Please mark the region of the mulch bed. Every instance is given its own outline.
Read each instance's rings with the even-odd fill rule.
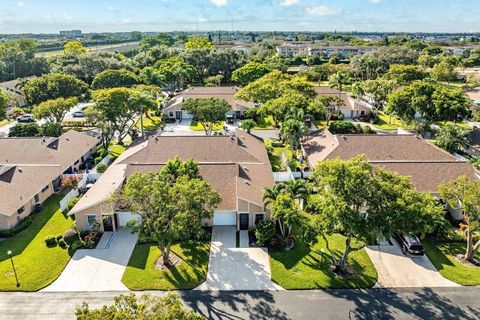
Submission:
[[[164,270],[177,267],[180,263],[181,263],[182,259],[172,252],[170,252],[169,258],[170,262],[168,266],[163,264],[163,256],[161,256],[156,260],[155,265],[155,269],[159,270],[160,271],[164,271]]]

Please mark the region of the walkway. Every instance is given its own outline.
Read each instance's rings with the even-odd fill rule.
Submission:
[[[367,247],[366,250],[376,269],[378,274],[378,279],[376,287],[392,288],[409,287],[454,287],[459,285],[444,278],[433,265],[426,255],[410,257],[403,254],[400,247],[394,239],[391,239],[393,245],[371,246]]]
[[[267,250],[263,248],[236,248],[236,230],[235,226],[215,226],[213,230],[209,264],[208,269],[207,280],[196,289],[201,290],[282,290],[282,288],[273,282],[271,278],[269,256]]]
[[[60,276],[53,284],[42,290],[48,292],[71,291],[71,292],[92,291],[123,291],[128,290],[121,280],[126,266],[137,241],[138,234],[133,234],[128,230],[122,230],[115,233],[104,233],[96,249],[78,249]]]

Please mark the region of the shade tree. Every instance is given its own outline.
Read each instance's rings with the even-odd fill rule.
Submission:
[[[230,104],[226,100],[213,97],[207,98],[190,98],[185,100],[182,105],[182,109],[191,115],[196,120],[201,124],[204,129],[206,135],[211,135],[213,131],[213,127],[217,124],[225,120],[226,114],[231,108]]]
[[[23,88],[23,92],[28,103],[35,105],[45,101],[60,98],[65,98],[76,97],[80,99],[86,97],[88,94],[88,85],[84,82],[69,74],[51,73],[27,81]]]

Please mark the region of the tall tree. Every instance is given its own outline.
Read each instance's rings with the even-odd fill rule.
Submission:
[[[10,103],[10,100],[4,89],[0,89],[0,120],[1,120],[5,119],[6,115],[6,111]]]
[[[326,129],[329,125],[333,115],[338,115],[340,108],[345,105],[344,101],[340,98],[336,96],[326,95],[321,95],[315,100],[310,104],[309,109],[312,113],[319,115],[324,115],[325,119],[324,129]]]
[[[242,86],[244,86],[260,78],[271,71],[270,67],[262,63],[254,62],[250,62],[235,70],[232,74],[232,81]]]
[[[286,117],[291,110],[300,110],[305,111],[308,107],[310,102],[309,99],[300,93],[294,90],[283,91],[285,92],[277,98],[269,100],[258,108],[258,112],[266,116],[270,116],[273,118],[275,126],[278,126],[285,121]]]
[[[302,141],[310,134],[309,129],[305,123],[306,116],[303,109],[298,109],[292,108],[289,113],[285,118],[280,131],[280,137],[284,142],[288,143],[290,147],[295,155],[300,150]]]
[[[210,50],[213,49],[213,45],[211,41],[210,42],[208,38],[198,37],[191,37],[190,39],[189,37],[185,44],[185,48],[187,51],[191,50],[202,49],[206,49]]]
[[[92,89],[102,89],[120,87],[131,87],[139,83],[138,77],[132,72],[128,70],[124,69],[118,70],[106,70],[102,72],[95,76],[92,83]]]
[[[87,84],[71,75],[55,73],[47,74],[40,77],[31,79],[23,87],[23,92],[28,103],[35,105],[48,100],[60,98],[66,98],[75,97],[80,98],[85,97],[88,93],[88,88]]]
[[[315,169],[312,180],[314,190],[318,191],[317,197],[312,198],[309,204],[309,210],[314,216],[316,228],[326,241],[336,272],[341,273],[347,273],[348,258],[350,253],[364,248],[367,244],[376,242],[380,236],[388,238],[395,232],[401,232],[409,234],[424,234],[432,231],[443,218],[443,209],[437,203],[434,197],[428,194],[421,194],[414,190],[408,177],[403,177],[379,167],[374,167],[361,156],[348,160],[333,160],[320,162]],[[334,233],[339,233],[345,236],[345,249],[340,257],[330,249],[327,236]]]
[[[70,98],[59,98],[51,100],[46,101],[41,103],[33,109],[33,114],[35,118],[40,119],[46,119],[56,125],[58,135],[62,134],[61,133],[61,125],[67,113],[72,108],[78,103],[78,99],[75,97]]]
[[[182,90],[185,84],[189,82],[193,78],[194,72],[194,67],[183,60],[179,57],[173,57],[165,59],[160,60],[154,65],[160,75],[164,78],[165,84],[164,89],[168,92],[170,96],[173,96],[176,90]]]
[[[458,152],[462,150],[467,144],[467,136],[465,131],[461,128],[451,124],[449,124],[444,127],[440,128],[435,138],[436,140],[435,144],[445,150],[451,153]]]
[[[86,53],[87,51],[86,49],[80,41],[69,41],[71,42],[67,42],[64,46],[64,53],[65,55],[69,55],[78,56]]]
[[[461,177],[456,180],[447,183],[440,186],[440,191],[441,197],[447,201],[452,208],[458,208],[462,210],[464,218],[467,224],[464,231],[467,242],[466,252],[463,258],[467,261],[476,263],[474,256],[480,248],[480,239],[477,239],[474,244],[474,233],[480,230],[480,182],[476,181],[472,181],[465,177]]]
[[[199,169],[191,168],[199,165],[190,161],[182,162],[177,158],[169,161],[161,171],[143,174],[135,173],[129,177],[120,197],[120,201],[124,202],[130,209],[142,218],[139,222],[132,223],[132,228],[156,243],[160,249],[164,265],[171,266],[169,257],[171,245],[174,241],[200,233],[202,219],[211,217],[215,208],[221,201],[219,194],[198,175]],[[178,163],[171,165],[170,161]]]
[[[225,120],[225,115],[231,108],[230,104],[226,100],[212,97],[208,98],[196,98],[194,99],[190,98],[184,101],[181,108],[191,115],[196,120],[201,124],[205,131],[205,135],[211,135],[213,131],[213,127],[217,124]]]

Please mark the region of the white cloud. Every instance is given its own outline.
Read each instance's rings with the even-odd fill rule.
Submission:
[[[367,0],[371,3],[377,4],[381,2],[383,0]]]
[[[25,2],[21,1],[17,1],[17,6],[20,7],[25,7],[26,6]]]
[[[50,20],[52,18],[50,14],[45,14],[44,16],[43,14],[43,19],[48,20]]]
[[[71,20],[74,18],[72,16],[65,14],[64,13],[63,19],[66,20]]]
[[[312,25],[312,23],[307,21],[301,21],[297,22],[297,25],[304,27],[307,27]]]
[[[197,21],[202,23],[207,22],[208,22],[208,19],[205,17],[202,16],[198,17]]]
[[[126,18],[122,18],[120,21],[120,24],[125,25],[130,23],[131,22],[130,20]]]
[[[319,15],[323,16],[328,15],[336,15],[340,14],[341,10],[339,9],[334,8],[321,5],[323,6],[309,7],[305,8],[305,12],[308,14],[315,15]]]
[[[118,10],[113,6],[109,6],[105,9],[108,11],[113,12]]]
[[[298,4],[300,0],[283,0],[280,2],[280,6],[292,6]]]
[[[228,4],[228,0],[210,0],[211,3],[218,7],[227,5]]]

